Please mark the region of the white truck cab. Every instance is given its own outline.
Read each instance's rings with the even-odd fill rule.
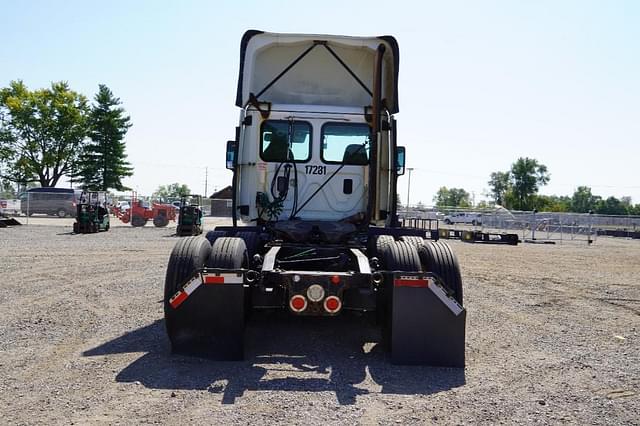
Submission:
[[[397,145],[397,100],[398,47],[394,37],[355,37],[324,35],[277,34],[251,30],[242,37],[236,106],[240,107],[240,117],[234,140],[227,142],[226,165],[233,173],[232,226],[218,226],[203,237],[187,237],[177,243],[169,259],[165,283],[165,325],[174,352],[226,359],[241,359],[243,355],[245,312],[256,309],[279,309],[295,316],[334,316],[357,312],[374,312],[390,338],[391,359],[396,363],[464,366],[465,311],[462,305],[462,283],[458,264],[448,244],[427,238],[425,229],[399,227],[396,215],[398,177],[404,173],[405,149]]]
[[[236,105],[242,107],[236,141],[228,144],[228,168],[235,168],[235,211],[241,221],[248,223],[288,219],[335,221],[343,220],[389,226],[395,213],[397,176],[404,171],[404,150],[396,147],[394,114],[397,110],[397,73],[398,55],[397,44],[392,37],[369,38],[340,36],[255,33],[248,32],[242,40],[240,74]],[[380,105],[375,105],[373,93],[378,90]],[[377,69],[380,75],[376,89],[374,78]],[[368,209],[368,198],[373,198],[373,206]],[[400,154],[402,165],[395,159]]]

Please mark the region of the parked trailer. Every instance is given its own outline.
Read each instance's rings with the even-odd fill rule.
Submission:
[[[266,33],[252,30],[243,35],[236,104],[241,110],[235,139],[227,143],[227,168],[233,172],[232,227],[218,227],[206,235],[183,238],[174,246],[167,268],[164,296],[165,323],[173,352],[209,356],[219,359],[242,359],[246,313],[260,309],[285,309],[293,316],[339,316],[350,310],[375,313],[394,363],[464,367],[465,354],[465,312],[461,276],[456,256],[445,242],[426,239],[426,230],[399,228],[397,221],[397,178],[404,174],[405,148],[397,145],[397,119],[398,45],[394,37],[357,37]]]
[[[520,240],[517,234],[509,233],[500,233],[486,232],[474,230],[443,228],[438,229],[439,238],[444,239],[458,239],[467,242],[473,243],[496,244],[517,245],[520,241]]]

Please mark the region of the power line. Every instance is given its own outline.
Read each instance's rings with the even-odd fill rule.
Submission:
[[[625,186],[621,185],[601,184],[580,184],[558,183],[552,182],[551,185],[554,186],[575,187],[582,186],[586,186],[594,188],[601,188],[624,189],[640,189],[640,186]],[[420,172],[439,174],[453,176],[466,177],[480,179],[486,179],[488,180],[490,176],[469,175],[470,174],[455,173],[443,171],[429,169],[417,168],[413,168],[413,170]]]

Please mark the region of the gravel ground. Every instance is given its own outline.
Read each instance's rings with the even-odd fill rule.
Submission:
[[[640,242],[599,238],[595,246],[574,243],[555,245],[486,246],[452,242],[463,271],[467,311],[467,368],[459,369],[393,366],[379,347],[380,332],[363,318],[345,317],[329,320],[289,320],[281,315],[257,315],[247,326],[247,361],[227,363],[170,355],[163,325],[162,290],[167,258],[176,240],[171,229],[115,227],[105,234],[71,235],[71,219],[33,218],[28,226],[0,229],[0,269],[4,291],[0,295],[0,422],[6,424],[79,424],[158,423],[179,424],[313,423],[384,424],[395,423],[442,424],[503,423],[640,424]],[[207,218],[208,230],[217,224]]]

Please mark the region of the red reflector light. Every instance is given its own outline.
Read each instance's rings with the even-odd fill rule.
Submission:
[[[339,298],[335,296],[330,296],[325,299],[324,303],[324,307],[327,312],[332,313],[338,312],[341,308],[341,302]]]
[[[424,288],[428,287],[429,283],[428,279],[413,277],[402,277],[394,279],[394,287],[405,287]]]
[[[208,275],[210,276],[204,276],[204,283],[207,284],[224,284],[225,282],[224,276],[212,276]]]
[[[297,312],[301,312],[305,310],[307,306],[307,301],[305,297],[301,295],[294,295],[290,300],[289,304],[292,311]]]
[[[340,276],[336,275],[333,275],[330,280],[332,284],[337,285],[340,283]]]

